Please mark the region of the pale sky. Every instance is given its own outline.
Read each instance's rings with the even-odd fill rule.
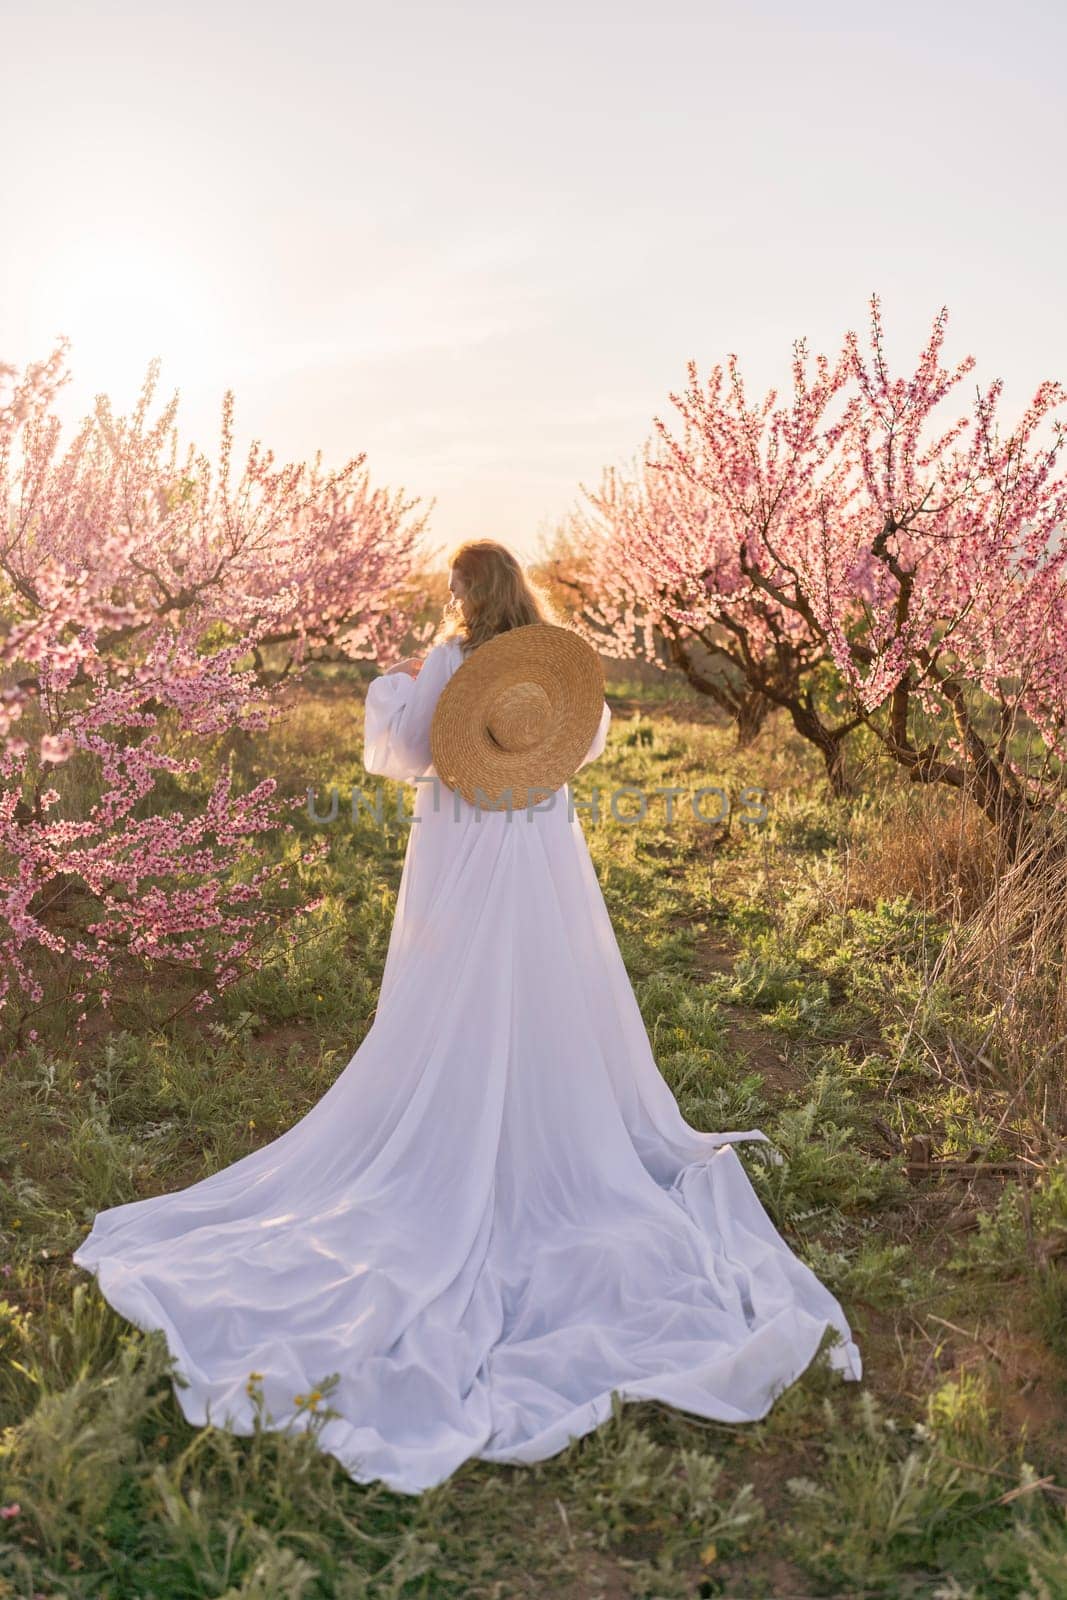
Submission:
[[[151,355],[162,356],[161,399],[181,389],[181,434],[213,450],[223,390],[235,389],[239,442],[258,436],[284,460],[322,452],[330,465],[366,449],[374,481],[435,502],[431,543],[492,536],[528,555],[607,465],[634,455],[694,357],[704,372],[734,349],[755,389],[788,381],[792,339],[835,348],[847,327],[865,330],[870,291],[881,293],[891,355],[912,359],[941,303],[950,306],[948,357],[978,356],[977,378],[1004,377],[1006,412],[1022,410],[1041,378],[1067,378],[1066,4],[811,0],[799,4],[528,0],[527,5],[212,1],[176,5],[0,0],[0,359],[25,364],[68,333],[73,378],[60,408],[73,423],[101,389],[129,410]]]

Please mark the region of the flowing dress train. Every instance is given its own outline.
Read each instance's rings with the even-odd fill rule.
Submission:
[[[810,1363],[828,1327],[839,1334],[829,1359],[848,1379],[861,1377],[861,1359],[839,1303],[774,1229],[732,1145],[762,1132],[705,1133],[688,1126],[656,1064],[568,787],[536,811],[480,812],[438,782],[419,783],[376,1015],[362,1043],[320,1102],[281,1137],[188,1188],[101,1211],[73,1260],[94,1273],[109,1304],[140,1328],[162,1330],[185,1385],[175,1391],[186,1419],[250,1434],[256,1421],[247,1381],[254,1370],[277,1428],[308,1426],[294,1399],[338,1373],[320,1443],[355,1479],[414,1494],[444,1480],[467,1458],[519,1463],[551,1456],[610,1416],[612,1390],[732,1423],[758,1419]],[[428,736],[435,700],[462,657],[451,640],[432,648],[418,677],[381,675],[367,689],[364,754],[367,771],[400,780],[434,779]],[[586,763],[603,750],[610,714],[607,705]]]

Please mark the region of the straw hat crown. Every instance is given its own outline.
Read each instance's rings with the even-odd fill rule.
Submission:
[[[443,782],[479,808],[491,810],[521,809],[545,799],[572,777],[588,751],[600,722],[604,699],[603,667],[595,650],[573,630],[548,623],[533,623],[510,629],[477,648],[454,673],[438,699],[430,731],[433,765]]]

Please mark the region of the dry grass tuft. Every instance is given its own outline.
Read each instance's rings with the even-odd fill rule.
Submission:
[[[849,904],[871,909],[880,901],[906,896],[932,916],[959,923],[984,906],[1003,866],[1003,854],[992,826],[978,809],[954,792],[925,786],[889,787],[874,806],[853,817],[850,828]]]

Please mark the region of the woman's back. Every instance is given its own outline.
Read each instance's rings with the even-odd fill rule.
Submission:
[[[536,797],[499,810],[492,803],[501,796],[486,793],[473,804],[442,780],[434,767],[430,733],[437,703],[444,688],[465,659],[457,638],[439,642],[430,652],[416,677],[400,674],[383,675],[370,684],[365,702],[364,768],[372,774],[419,784],[414,816],[454,827],[491,822],[496,829],[504,818],[510,824],[546,826],[535,819],[551,814],[574,820],[567,784]],[[598,728],[578,770],[598,758],[605,747],[611,714],[605,699]]]

